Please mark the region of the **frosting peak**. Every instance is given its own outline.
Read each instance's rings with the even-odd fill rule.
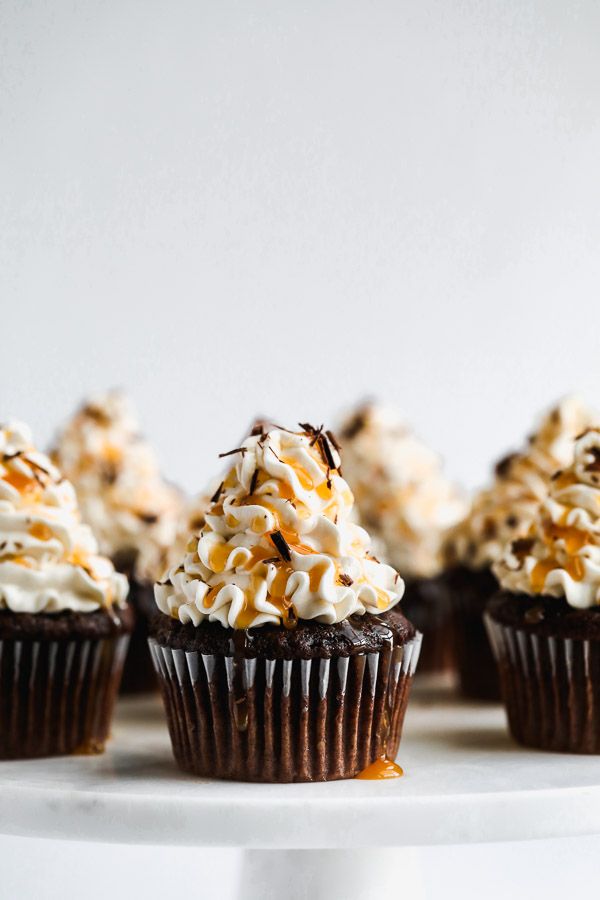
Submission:
[[[356,499],[356,504],[361,520],[369,530],[384,556],[405,575],[416,577],[432,577],[443,568],[443,538],[447,529],[464,516],[467,506],[465,498],[443,473],[441,458],[419,440],[394,411],[373,403],[366,403],[344,421],[340,434],[343,446],[344,468]]]
[[[278,428],[252,435],[229,454],[237,460],[212,498],[199,536],[191,539],[184,560],[169,571],[167,580],[155,587],[156,602],[163,613],[197,625],[206,618],[232,628],[248,628],[270,623],[293,626],[297,618],[334,624],[353,614],[386,612],[400,600],[405,586],[396,571],[380,562],[369,552],[370,540],[365,531],[349,519],[354,497],[340,473],[340,460],[334,436],[305,424],[302,431],[294,432]]]
[[[148,577],[174,539],[183,501],[180,493],[162,478],[156,457],[148,444],[140,437],[138,423],[126,398],[121,392],[113,390],[92,398],[78,411],[60,435],[52,456],[64,473],[74,484],[84,520],[90,524],[99,542],[102,551],[129,569],[136,561],[136,573],[143,578]]]
[[[541,502],[546,496],[550,480],[557,469],[569,466],[573,459],[574,441],[582,432],[600,421],[598,415],[587,407],[579,397],[571,395],[562,399],[541,418],[535,431],[524,448],[518,452],[510,454],[497,463],[492,485],[480,491],[475,497],[469,514],[450,534],[446,548],[450,563],[461,563],[473,569],[479,569],[490,565],[501,557],[508,542],[515,538],[525,536]]]
[[[123,606],[127,593],[127,579],[116,573],[110,561],[98,554],[96,542],[89,528],[82,524],[73,487],[45,455],[35,449],[28,427],[16,422],[0,427],[0,609],[31,613],[45,612],[50,613],[66,610],[89,612],[114,604]]]
[[[502,586],[510,591],[564,597],[572,607],[585,608],[600,604],[600,429],[590,429],[575,441],[573,462],[566,470],[555,472],[546,498],[540,506],[526,538],[511,542],[501,560],[495,565],[494,570]]]

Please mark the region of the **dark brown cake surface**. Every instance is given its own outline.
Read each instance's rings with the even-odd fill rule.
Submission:
[[[577,609],[569,605],[565,598],[556,598],[545,595],[532,595],[500,591],[490,601],[487,608],[489,615],[497,622],[529,633],[547,637],[553,636],[567,639],[600,641],[600,606],[589,609]]]
[[[235,654],[248,658],[295,659],[327,658],[352,656],[362,653],[378,652],[392,641],[395,646],[405,644],[415,636],[415,629],[399,610],[394,609],[379,616],[367,614],[353,616],[339,623],[329,625],[311,621],[299,621],[295,628],[287,629],[280,626],[267,625],[247,630],[225,628],[218,623],[203,622],[197,627],[191,624],[184,624],[163,614],[157,617],[151,625],[151,634],[158,642],[171,648],[228,656]]]
[[[0,610],[0,640],[9,640],[61,641],[76,638],[93,640],[129,632],[133,629],[134,616],[131,606],[124,609],[114,608],[110,613],[105,610],[99,610],[88,613],[65,611],[56,614],[42,613],[35,614],[27,613],[17,613],[6,610]]]

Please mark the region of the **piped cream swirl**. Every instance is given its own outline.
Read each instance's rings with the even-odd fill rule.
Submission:
[[[0,427],[0,608],[20,613],[54,613],[66,610],[89,612],[115,605],[123,607],[128,590],[127,579],[116,573],[110,561],[98,554],[97,545],[89,527],[82,524],[73,487],[60,473],[45,455],[34,449],[29,429],[22,424],[13,423]]]
[[[90,399],[76,414],[59,436],[52,458],[75,486],[83,518],[92,527],[103,553],[129,568],[135,568],[136,575],[143,580],[154,580],[156,563],[164,556],[174,540],[182,510],[183,500],[182,494],[163,479],[154,453],[148,443],[140,437],[138,423],[124,395],[118,391],[110,391]]]
[[[345,474],[353,491],[360,518],[386,559],[408,577],[432,577],[443,568],[443,542],[446,531],[464,516],[468,508],[466,499],[452,482],[444,475],[441,458],[418,439],[415,435],[393,411],[374,403],[365,403],[343,422],[340,434]]]
[[[196,626],[206,619],[234,628],[249,628],[271,623],[292,626],[298,618],[334,624],[354,614],[381,613],[393,607],[401,598],[405,584],[392,568],[379,562],[370,552],[370,539],[364,530],[349,519],[354,497],[339,471],[340,460],[333,438],[307,427],[302,433],[276,429],[248,437],[235,453],[236,460],[206,513],[206,522],[198,537],[191,538],[185,557],[155,589],[156,602],[162,612]]]
[[[473,569],[484,568],[497,561],[510,541],[526,535],[542,500],[546,497],[550,480],[557,469],[567,467],[573,462],[574,439],[586,429],[600,422],[598,415],[587,407],[578,396],[567,396],[542,417],[536,430],[523,450],[508,455],[497,464],[493,484],[476,494],[469,514],[449,534],[445,548],[449,564],[461,564]]]
[[[600,604],[600,430],[592,429],[582,435],[574,444],[574,461],[566,470],[557,472],[551,482],[548,494],[540,506],[526,538],[511,542],[500,561],[493,567],[502,587],[515,593],[542,594],[565,598],[570,605],[577,608],[587,608]]]

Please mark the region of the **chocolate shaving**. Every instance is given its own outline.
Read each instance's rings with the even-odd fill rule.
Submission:
[[[89,404],[82,407],[81,414],[86,417],[91,419],[100,425],[107,426],[110,424],[110,417],[104,413],[101,409],[91,404]]]
[[[321,424],[315,432],[310,442],[310,446],[313,447],[319,438],[323,430],[323,424],[322,426]]]
[[[341,447],[334,434],[331,430],[327,430],[325,433],[330,442],[339,454],[341,451]]]
[[[249,495],[253,495],[255,491],[257,484],[259,473],[258,468],[255,468],[251,481],[249,491]]]
[[[305,423],[299,422],[298,424],[299,426],[305,433],[310,434],[314,434],[317,430],[316,428],[309,423]]]
[[[600,471],[600,448],[592,447],[588,451],[593,458],[592,462],[586,466],[586,472],[595,472]]]
[[[271,557],[261,560],[265,564],[277,564],[281,561],[279,556],[275,557]]]
[[[226,452],[218,454],[218,458],[224,458],[234,454],[241,453],[243,457],[247,451],[247,447],[238,447]]]
[[[21,456],[22,455],[24,451],[20,450],[17,451],[13,453],[5,453],[2,458],[4,463],[5,462],[10,461]]]
[[[340,583],[346,586],[351,586],[353,583],[353,579],[348,575],[344,573],[341,573],[338,577]]]
[[[110,486],[114,484],[117,480],[118,472],[114,464],[106,462],[108,463],[104,463],[102,471],[102,479],[104,483]]]
[[[318,438],[317,444],[324,460],[329,469],[334,470],[337,468],[333,457],[328,439],[324,434],[320,434]]]
[[[359,411],[348,423],[342,433],[343,439],[351,440],[366,426],[366,413],[363,411]]]
[[[282,463],[283,465],[283,462],[277,454],[273,448],[272,445],[269,445],[269,448],[278,461]]]
[[[291,562],[291,553],[290,548],[280,531],[275,531],[270,534],[270,539],[283,560],[286,562]]]
[[[137,515],[140,520],[146,524],[150,525],[154,524],[158,521],[159,517],[156,513],[148,513],[138,512]]]
[[[50,471],[46,468],[32,459],[28,457],[27,463],[34,468],[44,473],[45,475],[50,476]]]
[[[212,504],[217,503],[218,500],[224,487],[224,481],[222,481],[211,498],[210,499],[210,503]]]
[[[495,467],[495,475],[501,479],[507,477],[513,464],[518,458],[520,454],[512,452],[506,455],[498,461]]]
[[[528,538],[521,538],[512,542],[511,547],[512,552],[517,558],[522,560],[531,550],[535,542],[534,539]]]
[[[563,473],[563,469],[558,469],[551,477],[551,481],[555,481],[559,479]]]

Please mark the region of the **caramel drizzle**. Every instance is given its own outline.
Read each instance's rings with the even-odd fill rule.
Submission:
[[[258,516],[251,524],[251,529],[257,533],[265,533],[273,545],[273,551],[259,545],[254,548],[243,568],[251,573],[257,565],[274,564],[278,570],[269,587],[268,598],[278,609],[285,627],[294,627],[298,620],[292,601],[286,594],[287,581],[295,570],[291,565],[291,551],[304,555],[313,555],[320,552],[302,542],[299,535],[283,526],[279,510],[263,494],[257,495],[256,491],[267,479],[276,481],[279,498],[288,502],[301,514],[302,503],[297,499],[291,486],[282,479],[269,476],[255,468],[247,495],[238,502],[240,506],[258,505],[272,514],[276,527],[272,531],[264,532],[265,521]],[[302,427],[305,433],[312,436],[310,446],[314,447],[319,456],[311,454],[326,478],[317,485],[307,470],[293,457],[286,455],[279,456],[270,448],[279,461],[293,469],[302,488],[307,491],[315,490],[321,500],[333,500],[321,513],[337,520],[330,471],[341,472],[333,457],[331,445],[339,452],[339,446],[331,432],[323,432],[322,426],[317,429],[304,423]],[[209,554],[210,567],[217,575],[224,571],[230,554],[236,549],[225,543],[214,545]],[[224,490],[236,484],[236,469],[232,468],[211,499],[213,504],[208,514],[215,516],[224,515],[223,504],[219,502]],[[246,589],[244,608],[237,618],[236,627],[247,628],[257,612],[252,603],[253,590]],[[331,564],[325,561],[308,572],[311,592],[317,592],[322,577]],[[224,584],[222,582],[210,589],[204,599],[203,606],[209,609]],[[353,580],[340,571],[338,565],[334,560],[336,583],[350,586]],[[389,604],[387,594],[375,587],[378,609],[385,610]],[[225,520],[229,527],[235,527],[239,523],[231,511]],[[242,447],[219,455],[222,457],[239,453],[243,456],[247,449]]]

